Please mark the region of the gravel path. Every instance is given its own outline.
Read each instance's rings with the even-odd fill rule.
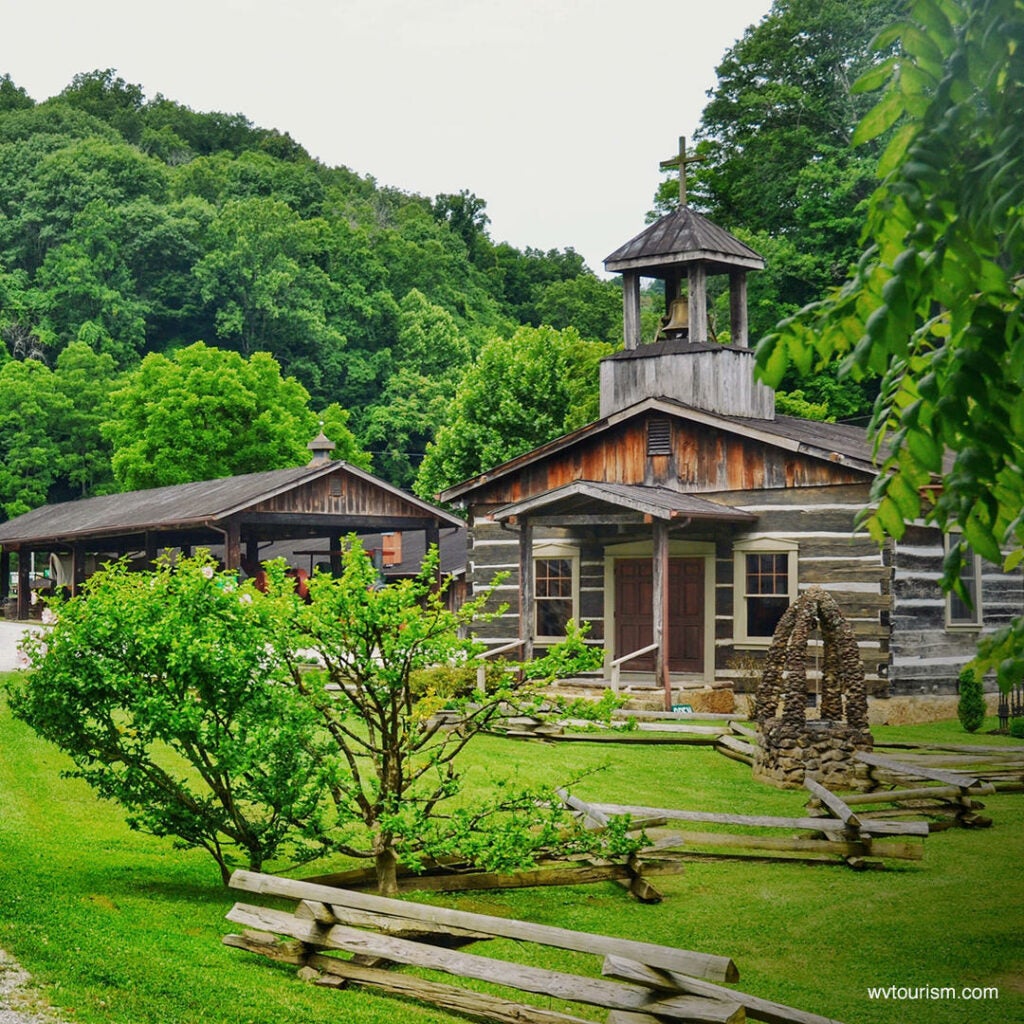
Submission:
[[[56,1024],[56,1018],[42,1011],[29,986],[30,977],[26,971],[4,951],[0,948],[0,1024]],[[37,625],[29,628],[23,623],[0,620],[0,671],[10,671],[23,666],[18,657],[17,647],[27,628],[38,629]]]
[[[0,672],[10,671],[25,666],[19,659],[17,647],[27,629],[39,631],[40,627],[36,624],[30,626],[23,622],[14,622],[0,619]]]
[[[0,948],[0,1024],[58,1024],[55,1018],[48,1013],[42,1012],[28,985],[31,977],[11,957]]]

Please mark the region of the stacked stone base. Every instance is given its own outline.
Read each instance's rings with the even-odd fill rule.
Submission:
[[[844,723],[825,720],[809,720],[797,726],[777,718],[758,723],[758,745],[753,766],[754,778],[782,788],[802,788],[806,774],[810,775],[831,790],[866,790],[871,788],[868,766],[855,761],[856,751],[870,751],[873,747],[873,739],[869,730],[854,729]]]

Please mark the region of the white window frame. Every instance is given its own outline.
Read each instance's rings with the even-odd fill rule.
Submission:
[[[951,631],[980,631],[983,626],[983,581],[981,556],[968,547],[969,554],[965,564],[974,587],[975,599],[970,618],[954,618],[953,602],[960,599],[952,591],[944,594],[945,616],[945,628]],[[943,549],[944,555],[948,554],[953,540],[958,535],[946,533],[943,537]]]
[[[766,648],[772,643],[772,637],[750,636],[747,632],[747,596],[761,596],[746,594],[746,556],[750,554],[786,554],[788,558],[787,569],[788,598],[790,606],[797,598],[799,573],[798,557],[799,545],[797,541],[772,537],[752,537],[738,540],[734,544],[733,622],[734,646],[739,649]]]
[[[565,641],[565,635],[550,635],[540,633],[538,627],[538,613],[542,599],[537,596],[537,561],[552,559],[565,560],[570,563],[571,579],[571,617],[579,626],[580,586],[580,554],[579,549],[570,545],[548,542],[534,544],[532,552],[533,570],[532,576],[534,589],[533,598],[534,614],[531,630],[534,642],[542,645]]]

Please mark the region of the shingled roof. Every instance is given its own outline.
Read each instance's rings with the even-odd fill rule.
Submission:
[[[374,489],[411,519],[434,519],[441,525],[462,526],[461,520],[343,461],[322,461],[310,465],[128,492],[43,506],[0,525],[0,544],[9,546],[137,534],[149,531],[178,531],[213,527],[227,519],[330,474],[344,474]]]
[[[653,275],[670,266],[700,261],[706,262],[710,271],[726,272],[731,269],[763,269],[764,262],[760,255],[728,232],[688,207],[683,207],[662,217],[616,250],[604,260],[605,269],[610,272],[619,272],[627,270],[649,271]]]

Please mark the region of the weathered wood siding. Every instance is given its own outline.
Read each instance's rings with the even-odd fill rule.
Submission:
[[[734,541],[751,536],[797,543],[798,588],[801,592],[812,586],[822,586],[837,602],[857,638],[865,669],[869,694],[882,695],[889,691],[892,575],[888,557],[864,531],[856,529],[856,519],[869,500],[869,484],[794,489],[724,495],[720,499],[758,515],[758,524],[724,544],[719,543],[716,558],[716,678],[733,680],[738,687],[754,683],[750,672],[762,663],[767,648],[735,643]],[[813,658],[809,664],[809,677],[814,678]]]
[[[522,500],[578,480],[662,486],[692,493],[707,493],[863,483],[865,475],[845,466],[782,449],[748,437],[676,419],[671,421],[671,455],[647,455],[647,416],[638,416],[600,435],[523,467],[521,471],[481,485],[474,493],[474,503],[497,506]],[[666,418],[652,413],[654,419]]]
[[[360,516],[424,518],[426,512],[405,500],[400,493],[395,493],[369,481],[339,471],[291,489],[255,505],[250,511],[258,513],[292,513]]]
[[[485,611],[493,613],[503,604],[508,604],[507,609],[496,617],[480,624],[475,631],[483,638],[494,642],[511,640],[519,635],[519,602],[520,558],[518,533],[488,520],[486,516],[498,506],[474,506],[469,522],[469,535],[467,545],[467,583],[471,596],[478,596],[490,587],[496,587]]]
[[[980,629],[946,626],[946,598],[939,585],[944,555],[943,537],[937,529],[912,525],[894,550],[892,673],[894,691],[901,693],[956,693],[958,672],[974,655],[979,637],[1006,625],[1024,611],[1024,576],[1018,571],[1003,573],[1000,567],[983,561],[981,584],[982,623]],[[989,680],[986,687],[994,689],[994,682]]]
[[[660,352],[658,346],[641,346],[632,354],[621,353],[601,362],[601,416],[605,417],[653,395],[674,399],[690,406],[726,415],[772,419],[775,407],[775,392],[753,378],[754,354],[752,350],[718,346],[704,350],[695,345],[692,350]]]

